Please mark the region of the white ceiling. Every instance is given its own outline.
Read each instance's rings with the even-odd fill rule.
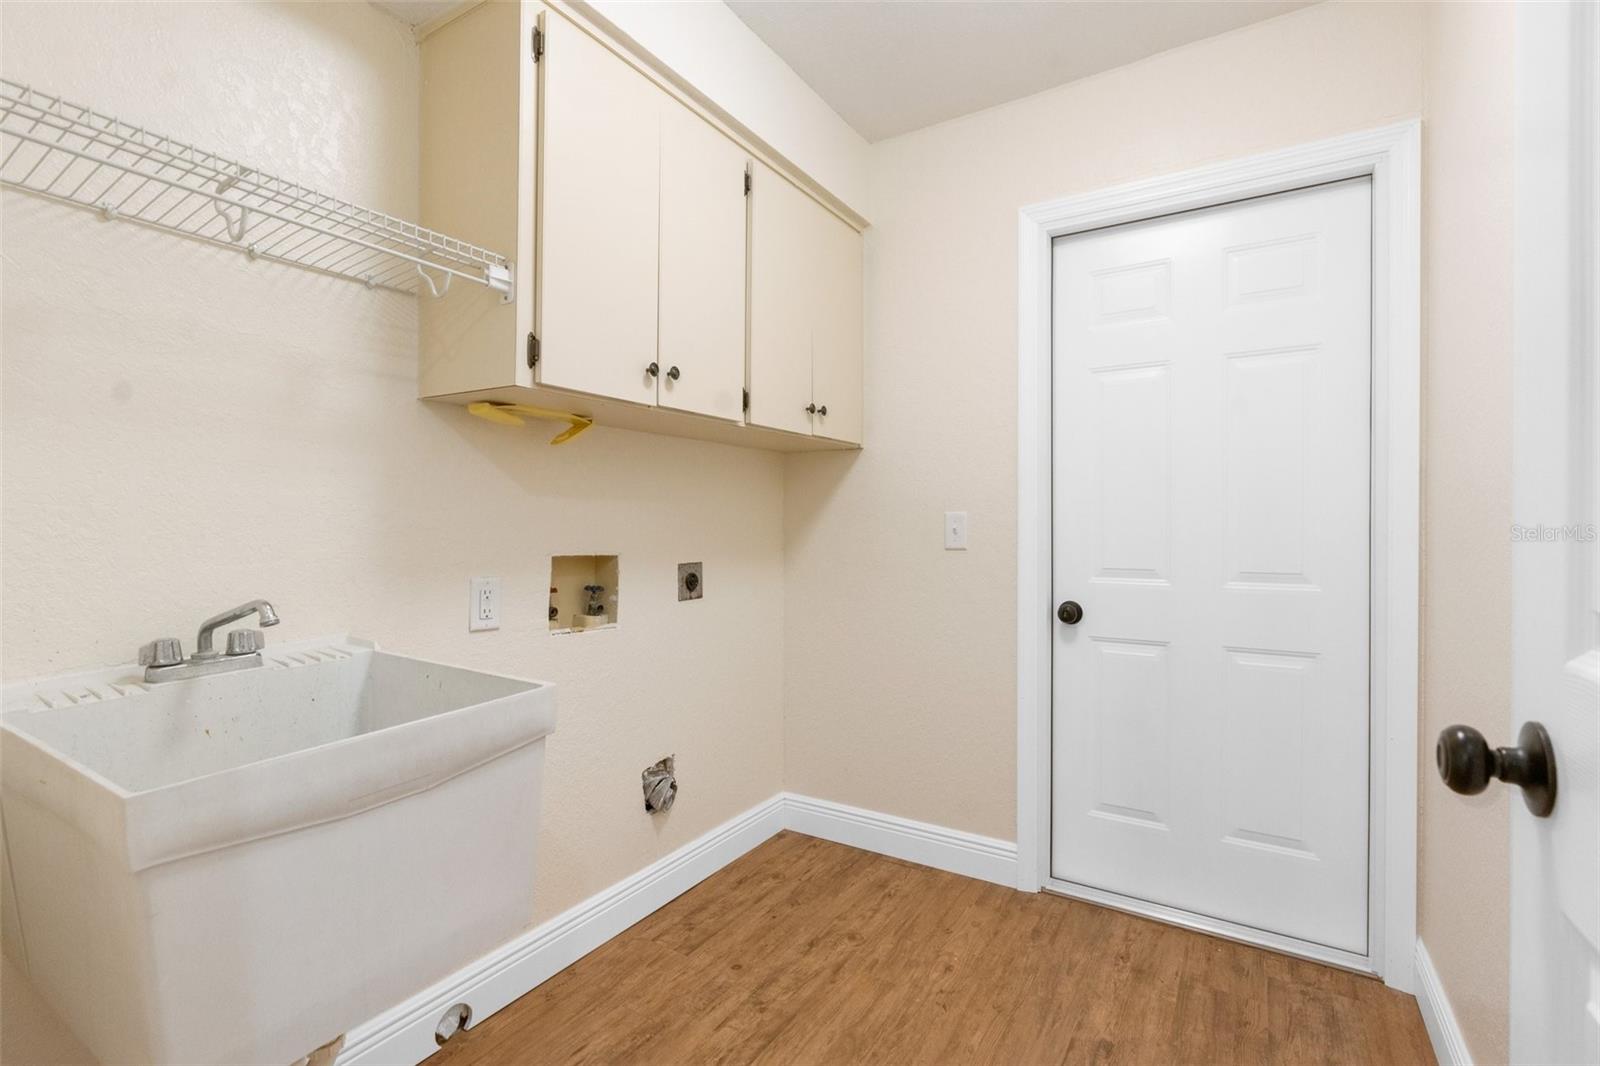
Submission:
[[[872,142],[1008,101],[1299,8],[1313,0],[1099,0],[1075,2],[1024,0],[727,0],[728,6],[806,81],[841,117]]]
[[[417,26],[440,17],[463,5],[463,0],[369,0],[372,4],[411,26]]]

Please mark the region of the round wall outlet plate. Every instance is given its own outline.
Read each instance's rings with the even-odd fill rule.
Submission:
[[[703,564],[699,562],[678,563],[678,601],[702,599],[704,592],[703,577]]]

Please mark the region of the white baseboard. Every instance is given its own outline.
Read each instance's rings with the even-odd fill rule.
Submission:
[[[461,1001],[471,1006],[473,1025],[494,1013],[785,828],[785,798],[779,795],[740,815],[613,886],[531,930],[351,1032],[337,1066],[412,1066],[438,1050],[433,1034],[443,1012]]]
[[[1016,844],[822,800],[782,793],[733,819],[624,880],[533,929],[350,1032],[336,1066],[414,1066],[438,1049],[433,1034],[442,1014],[453,1004],[468,1003],[475,1025],[784,829],[1010,887],[1016,886]]]
[[[1473,1062],[1462,1031],[1441,982],[1421,938],[1416,941],[1415,961],[1417,1002],[1438,1062],[1442,1066],[1473,1066]]]
[[[823,800],[786,793],[787,828],[804,834],[1012,888],[1017,884],[1017,844]]]

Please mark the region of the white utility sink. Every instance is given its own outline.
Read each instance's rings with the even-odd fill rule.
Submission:
[[[531,916],[544,741],[556,720],[552,687],[379,652],[369,641],[340,638],[268,647],[262,668],[149,685],[133,665],[6,687],[0,701],[0,807],[27,968],[36,986],[103,1063],[290,1063],[523,931]]]

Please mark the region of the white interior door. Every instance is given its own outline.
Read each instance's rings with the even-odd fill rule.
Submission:
[[[1362,178],[1058,239],[1053,264],[1054,586],[1056,601],[1081,604],[1082,621],[1056,624],[1053,681],[1051,878],[1358,954],[1367,952],[1371,183]]]
[[[1600,384],[1595,349],[1600,303],[1596,118],[1600,113],[1600,17],[1592,4],[1523,4],[1517,8],[1517,222],[1513,541],[1513,704],[1508,745],[1529,720],[1546,726],[1556,765],[1556,804],[1548,817],[1535,817],[1522,802],[1512,800],[1511,895],[1511,1053],[1515,1063],[1600,1063],[1600,694],[1600,560],[1595,540],[1600,490]]]

